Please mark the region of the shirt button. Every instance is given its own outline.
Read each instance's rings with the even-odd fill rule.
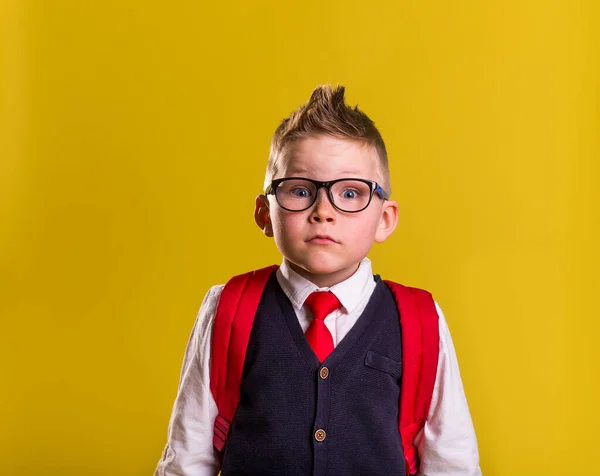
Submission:
[[[321,442],[325,440],[326,436],[326,432],[322,429],[318,429],[315,433],[315,435],[314,436],[316,441]]]
[[[329,369],[326,367],[322,367],[319,373],[321,379],[327,379],[329,375]]]

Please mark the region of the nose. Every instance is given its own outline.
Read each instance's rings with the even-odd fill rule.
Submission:
[[[336,211],[331,202],[325,186],[318,191],[316,200],[310,214],[310,221],[316,223],[324,222],[335,223],[336,219]]]

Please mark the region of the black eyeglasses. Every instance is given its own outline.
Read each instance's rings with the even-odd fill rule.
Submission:
[[[315,203],[320,188],[326,187],[329,198],[334,207],[340,211],[350,213],[356,213],[362,211],[368,207],[375,192],[385,201],[390,197],[377,182],[356,178],[347,178],[323,182],[305,178],[283,178],[273,180],[265,191],[267,195],[274,194],[278,204],[285,210],[295,212],[307,210]]]

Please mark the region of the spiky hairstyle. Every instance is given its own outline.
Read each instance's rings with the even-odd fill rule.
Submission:
[[[289,117],[285,118],[277,128],[272,139],[265,181],[265,188],[269,185],[273,177],[280,171],[282,162],[295,142],[303,138],[327,135],[338,138],[352,140],[373,148],[376,152],[379,160],[379,168],[383,181],[381,185],[387,192],[391,193],[388,159],[385,145],[380,133],[371,119],[356,106],[352,107],[346,104],[345,97],[345,87],[340,85],[334,88],[329,85],[324,85],[316,88],[313,92],[308,102],[291,113]]]

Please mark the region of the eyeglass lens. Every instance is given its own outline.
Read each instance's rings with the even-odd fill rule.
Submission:
[[[354,180],[342,180],[331,185],[330,190],[330,195],[335,206],[344,211],[352,212],[364,209],[369,203],[371,196],[371,187],[366,183]],[[294,179],[281,182],[275,191],[277,200],[282,207],[292,211],[300,211],[308,208],[315,202],[317,188],[315,184],[309,181],[301,179]]]

